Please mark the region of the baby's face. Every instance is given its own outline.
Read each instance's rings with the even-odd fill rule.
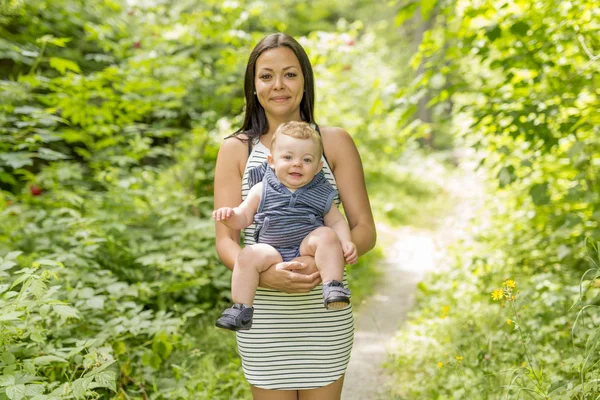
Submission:
[[[320,158],[320,151],[319,144],[311,139],[299,139],[284,135],[279,135],[273,149],[271,149],[272,155],[268,158],[269,164],[274,170],[279,181],[289,189],[293,191],[309,183],[313,178],[322,168],[322,162]]]

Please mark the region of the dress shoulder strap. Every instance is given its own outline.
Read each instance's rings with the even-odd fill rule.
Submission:
[[[318,134],[322,137],[322,135],[319,126],[315,123],[310,123],[311,127],[316,130]],[[327,157],[325,153],[325,149],[323,147],[323,156],[326,162],[329,164]]]

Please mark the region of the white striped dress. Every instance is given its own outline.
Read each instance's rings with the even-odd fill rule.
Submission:
[[[237,332],[238,350],[242,358],[242,365],[245,376],[249,383],[259,388],[279,390],[298,390],[318,388],[334,382],[344,374],[349,360],[353,342],[354,324],[351,306],[338,310],[326,310],[323,304],[321,284],[308,293],[298,294],[290,294],[268,289],[258,288],[255,298],[253,324],[250,330]],[[249,193],[248,178],[248,169],[255,167],[266,161],[269,151],[260,141],[256,141],[245,168],[242,185],[242,196],[244,200]],[[245,231],[245,245],[254,244],[255,225],[251,225]],[[333,187],[337,190],[335,179],[325,159],[323,171]],[[347,288],[346,275],[344,274],[344,283]],[[335,200],[339,205],[339,196]]]

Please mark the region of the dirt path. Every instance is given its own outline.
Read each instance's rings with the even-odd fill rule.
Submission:
[[[354,345],[345,380],[342,400],[370,400],[383,399],[382,392],[387,378],[383,365],[387,358],[388,350],[392,339],[401,327],[413,305],[417,283],[422,280],[427,272],[440,268],[447,261],[446,248],[466,234],[466,227],[482,199],[482,186],[470,163],[465,163],[457,171],[450,175],[429,172],[427,179],[437,181],[449,192],[453,207],[436,228],[428,230],[409,227],[393,230],[385,226],[378,226],[379,237],[393,237],[394,241],[386,247],[386,259],[381,263],[382,276],[381,283],[376,289],[375,294],[363,303],[356,318],[356,327]]]

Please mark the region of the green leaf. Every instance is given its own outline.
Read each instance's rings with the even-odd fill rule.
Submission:
[[[56,261],[47,259],[41,259],[36,261],[37,262],[41,265],[48,266],[61,267],[65,266],[60,262]]]
[[[104,371],[94,376],[94,382],[97,384],[94,386],[99,387],[107,388],[116,393],[116,374],[112,371]]]
[[[3,258],[6,260],[14,260],[20,255],[24,253],[21,251],[13,251],[9,253]]]
[[[11,386],[6,388],[6,394],[10,400],[20,400],[24,398],[25,396],[26,391],[25,386],[24,384],[18,384],[20,385]]]
[[[5,162],[8,165],[14,169],[21,168],[25,166],[33,166],[33,162],[30,158],[35,155],[35,153],[23,152],[11,152],[9,153],[0,153],[0,160]]]
[[[98,374],[99,374],[106,369],[116,362],[116,360],[112,360],[114,361],[107,362],[98,367],[95,368],[83,376],[88,377],[92,377]],[[90,343],[86,343],[86,345],[88,344]],[[86,346],[84,347],[88,347],[90,346]]]
[[[74,62],[66,59],[55,57],[51,57],[49,62],[51,67],[55,69],[63,75],[68,70],[78,73],[82,72],[81,71],[78,65]]]
[[[64,318],[74,318],[78,319],[80,318],[78,312],[75,308],[65,305],[54,305],[53,308],[54,312],[55,312]]]
[[[166,360],[169,356],[173,350],[173,346],[170,342],[170,337],[163,332],[154,338],[152,346],[153,351],[161,356],[162,360]]]
[[[41,279],[42,278],[38,278],[32,280],[30,285],[28,289],[30,293],[34,295],[35,298],[41,298],[47,290],[47,286],[46,285]]]
[[[86,300],[86,305],[91,308],[94,309],[103,309],[104,307],[104,297],[100,296],[95,296],[91,298]]]
[[[0,321],[6,321],[15,320],[19,320],[20,318],[24,313],[25,312],[18,311],[15,311],[0,315]]]
[[[418,2],[413,2],[415,3],[410,3],[406,5],[401,8],[396,16],[395,21],[395,25],[398,26],[402,25],[405,21],[413,17],[414,14],[418,6]]]
[[[73,393],[77,399],[80,398],[85,397],[86,392],[89,390],[89,387],[92,382],[92,378],[79,378],[73,382],[72,389],[73,387]]]
[[[36,396],[42,394],[44,391],[44,386],[41,384],[30,384],[25,386],[25,394],[27,397]]]
[[[31,272],[25,272],[19,277],[11,284],[11,288],[13,288],[17,286],[28,279],[31,278],[32,274]]]
[[[30,335],[31,340],[38,343],[43,343],[45,339],[45,337],[38,332],[35,332]]]
[[[548,194],[548,186],[547,182],[542,184],[536,184],[531,187],[529,192],[535,205],[539,206],[541,205],[545,205],[550,203],[550,198]]]
[[[0,375],[0,387],[13,386],[15,383],[15,376],[13,375]]]
[[[55,45],[59,47],[65,47],[67,42],[71,41],[71,38],[65,37],[59,38],[55,37],[52,35],[47,34],[37,39],[38,44],[39,43],[46,43]]]
[[[383,107],[383,103],[380,97],[377,97],[373,103],[369,111],[369,116],[372,117],[376,114],[379,114],[381,111]]]
[[[0,172],[0,181],[12,185],[17,185],[18,182],[16,180],[13,176],[5,172],[1,171]]]
[[[15,107],[14,111],[12,111],[16,114],[34,114],[39,113],[43,110],[42,109],[35,107],[27,106],[24,106],[20,107]]]
[[[47,365],[55,362],[68,363],[68,361],[60,357],[50,355],[48,356],[43,356],[37,357],[33,359],[34,364],[39,365]]]
[[[69,159],[72,158],[64,154],[47,148],[39,148],[38,152],[37,157],[45,160],[52,161]]]
[[[525,22],[521,21],[518,21],[510,27],[510,31],[514,34],[520,36],[526,36],[530,28],[530,25]]]
[[[18,264],[12,261],[6,261],[1,264],[0,265],[0,271],[11,269],[13,267],[17,265]]]
[[[501,37],[502,33],[502,32],[501,28],[497,25],[496,25],[491,29],[489,29],[486,33],[486,35],[491,42],[492,42]]]
[[[0,358],[6,365],[14,364],[16,360],[16,358],[11,352],[7,351],[5,351]],[[0,376],[1,377],[5,375]]]
[[[512,183],[516,178],[514,173],[516,169],[512,166],[507,166],[509,167],[502,167],[500,171],[499,172],[498,177],[500,185],[501,188]]]
[[[421,12],[422,20],[425,21],[429,20],[431,16],[432,12],[437,4],[437,0],[421,0]]]

